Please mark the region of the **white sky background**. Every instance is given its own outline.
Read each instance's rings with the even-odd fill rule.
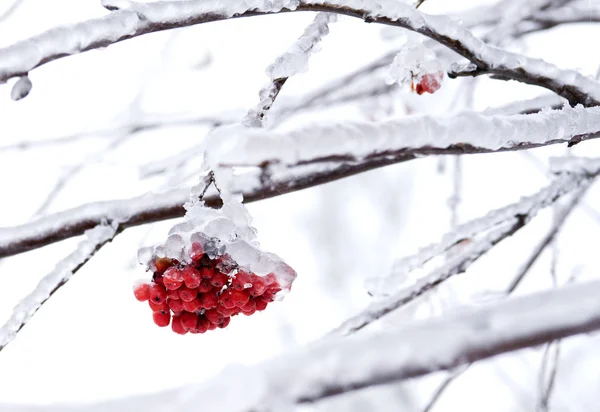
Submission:
[[[363,281],[390,268],[392,261],[436,240],[449,229],[450,216],[446,202],[451,193],[451,158],[446,159],[447,173],[439,174],[437,159],[430,158],[392,166],[318,187],[249,205],[263,247],[282,256],[300,274],[289,297],[260,314],[235,318],[227,329],[201,335],[178,336],[153,324],[149,308],[133,299],[132,282],[146,275],[136,261],[137,247],[162,241],[173,221],[127,230],[97,256],[48,302],[0,356],[0,401],[37,403],[91,401],[156,390],[205,380],[234,363],[255,363],[320,337],[369,302]],[[107,127],[136,115],[127,109],[142,87],[139,113],[206,114],[234,113],[238,118],[257,103],[259,89],[267,83],[265,68],[294,42],[314,16],[310,12],[234,20],[143,36],[107,48],[55,61],[31,72],[33,91],[19,103],[9,100],[11,83],[0,86],[0,227],[28,222],[63,173],[89,155],[89,163],[48,208],[49,213],[91,201],[125,198],[170,187],[165,177],[139,180],[139,167],[197,144],[207,131],[205,127],[183,127],[138,134],[112,152],[96,156],[115,136],[93,136],[75,144],[48,146],[41,149],[2,151],[1,147],[24,140],[39,140]],[[535,404],[540,351],[528,350],[479,364],[457,381],[439,405],[439,410],[531,410]],[[460,211],[461,220],[474,217],[534,192],[547,182],[547,176],[521,154],[475,155],[464,159],[464,191]],[[309,72],[288,80],[276,105],[358,67],[400,43],[381,41],[381,27],[342,17],[322,43],[322,50],[311,58]],[[464,303],[480,291],[503,290],[548,225],[551,211],[546,211],[528,227],[426,300],[407,315],[429,316],[449,305]],[[595,400],[600,362],[597,338],[572,338],[566,343],[555,394],[556,410],[585,410]],[[0,24],[0,47],[61,24],[72,23],[107,13],[96,1],[66,0],[26,0],[10,19]],[[600,27],[577,25],[530,36],[516,47],[522,52],[589,75],[595,73],[600,58],[589,51],[600,34]],[[75,239],[0,261],[0,321],[9,316],[14,305],[77,244]],[[596,257],[600,222],[581,212],[574,213],[560,239],[559,278],[564,281],[580,266],[580,279],[593,278],[600,267]],[[407,410],[417,410],[440,375],[402,386],[367,391],[352,403],[352,410],[386,410],[386,401],[406,402]],[[481,78],[475,97],[476,110],[542,94],[543,89]],[[404,89],[393,96],[397,103],[406,100],[432,114],[447,113],[464,80],[445,79],[442,89],[434,95],[415,96]],[[320,119],[357,119],[361,111],[355,105],[320,113],[311,112],[285,124],[286,129]],[[551,286],[547,253],[528,277],[519,293]],[[459,10],[477,2],[428,0],[422,9],[433,14]],[[564,146],[530,152],[544,162],[549,155],[564,154]],[[600,146],[594,141],[575,148],[574,153],[593,156]],[[592,189],[585,203],[600,204],[599,189]],[[339,401],[327,401],[322,408],[351,410]],[[382,321],[373,329],[400,321],[397,316]],[[212,61],[207,69],[192,68],[208,58]],[[0,0],[0,12],[14,1]]]

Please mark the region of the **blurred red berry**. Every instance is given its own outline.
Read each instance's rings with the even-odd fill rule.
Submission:
[[[192,301],[197,295],[197,291],[193,289],[190,289],[184,286],[182,286],[179,290],[179,295],[181,300],[188,302]]]
[[[205,311],[204,315],[211,323],[216,324],[220,323],[223,319],[225,317],[214,309],[212,309],[210,310]]]
[[[209,280],[205,279],[203,279],[197,289],[198,289],[198,292],[203,293],[211,291],[213,288],[213,287]]]
[[[249,300],[250,298],[249,292],[242,290],[243,291],[237,290],[233,290],[231,293],[231,298],[235,306],[240,307],[244,306]]]
[[[252,283],[250,275],[246,272],[240,271],[241,272],[237,273],[232,281],[232,287],[237,290],[240,291],[246,289],[246,285]]]
[[[250,296],[254,297],[259,296],[263,294],[267,288],[267,284],[265,279],[259,276],[255,275],[254,274],[251,278],[252,287],[248,290],[250,294]]]
[[[268,304],[268,302],[262,298],[257,298],[255,301],[255,306],[256,310],[261,311],[265,310]]]
[[[167,300],[167,304],[170,309],[174,311],[172,312],[177,312],[182,311],[184,307],[183,305],[183,301],[169,298]]]
[[[186,311],[190,312],[194,312],[200,309],[201,309],[201,303],[200,299],[197,297],[192,300],[188,302],[184,301],[182,303],[183,309]]]
[[[224,317],[222,321],[217,324],[218,327],[220,328],[224,328],[228,326],[230,322],[230,317]]]
[[[214,269],[210,267],[202,267],[200,270],[200,276],[204,279],[211,279],[214,275]]]
[[[169,325],[171,316],[170,317],[170,313],[167,313],[153,312],[153,317],[154,323],[160,327],[165,327]]]
[[[235,306],[234,302],[232,298],[232,291],[229,289],[227,289],[223,291],[219,297],[219,300],[220,304],[229,309],[233,308]]]
[[[188,331],[182,326],[181,321],[181,316],[173,316],[172,323],[172,328],[173,332],[174,332],[181,335],[185,335]]]
[[[188,312],[184,312],[181,316],[181,324],[183,328],[187,331],[189,331],[193,329],[196,329],[196,326],[198,321],[198,317],[196,314]]]
[[[242,306],[241,305],[241,310],[244,311],[248,312],[252,311],[256,309],[256,302],[254,299],[250,299],[247,303]]]
[[[179,291],[177,290],[169,290],[168,289],[167,294],[168,299],[179,300],[180,298]]]
[[[150,307],[153,312],[158,312],[165,313],[170,311],[170,307],[168,305],[166,301],[164,301],[160,303],[156,303],[151,300],[148,301]]]
[[[200,284],[201,280],[200,273],[197,269],[192,266],[187,266],[183,271],[183,280],[187,288],[192,289],[197,289]]]
[[[147,283],[137,283],[134,287],[134,295],[137,300],[141,302],[148,301],[150,297],[149,286],[151,286]]]
[[[196,328],[199,332],[200,333],[204,333],[208,330],[209,326],[211,323],[205,316],[201,315],[202,316],[199,316]]]
[[[225,274],[220,272],[216,272],[213,276],[211,280],[211,284],[215,287],[220,288],[224,286],[228,282],[229,278],[229,276]]]
[[[151,284],[149,287],[149,299],[155,303],[161,303],[165,301],[167,297],[167,293],[163,286],[156,284]]]
[[[196,242],[192,244],[189,255],[191,259],[195,262],[197,262],[203,257],[204,253],[202,246],[200,243]]]
[[[169,267],[163,274],[163,283],[166,289],[171,290],[175,290],[179,288],[182,284],[184,279],[182,271],[177,268],[173,267]]]
[[[219,298],[215,292],[211,291],[206,293],[201,294],[200,299],[200,304],[202,308],[207,309],[211,309],[216,307],[219,301]]]

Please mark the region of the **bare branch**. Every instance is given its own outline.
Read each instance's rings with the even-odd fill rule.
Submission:
[[[25,75],[33,69],[56,59],[116,43],[131,38],[153,32],[232,18],[269,14],[276,12],[305,11],[317,11],[342,14],[362,19],[369,22],[398,26],[420,33],[437,41],[464,57],[477,66],[479,71],[491,74],[498,78],[511,79],[546,88],[564,97],[573,105],[580,103],[586,106],[600,105],[600,84],[572,70],[563,70],[540,59],[533,59],[488,45],[475,37],[466,29],[454,23],[448,17],[428,15],[420,12],[413,7],[399,2],[395,3],[395,9],[388,12],[380,10],[375,0],[356,1],[357,9],[350,6],[354,1],[327,2],[318,0],[297,2],[288,0],[281,9],[274,9],[270,6],[248,9],[246,2],[210,3],[200,0],[161,2],[140,4],[128,1],[124,2],[104,0],[105,6],[113,11],[107,16],[74,25],[52,30],[0,50],[0,83],[14,77]],[[122,3],[128,9],[116,10]],[[460,76],[461,72],[455,72],[453,76]]]
[[[117,227],[106,225],[100,225],[86,232],[88,238],[80,243],[75,251],[56,265],[55,269],[43,278],[32,292],[26,297],[13,309],[13,313],[9,320],[0,329],[0,351],[6,347],[39,309],[57,290],[69,281],[71,277],[87,263],[102,247],[113,239],[118,232]]]

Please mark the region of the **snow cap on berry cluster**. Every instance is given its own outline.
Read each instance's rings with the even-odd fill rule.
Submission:
[[[435,53],[424,45],[422,41],[413,34],[409,34],[403,48],[395,57],[389,68],[388,76],[386,80],[389,84],[397,83],[400,85],[410,85],[421,82],[424,76],[429,75],[435,75],[438,83],[441,83],[445,71],[444,66],[441,61]]]
[[[263,277],[272,274],[276,277],[282,290],[276,297],[281,298],[289,291],[297,273],[277,255],[262,250],[257,239],[257,231],[251,224],[251,216],[242,202],[242,196],[228,190],[232,177],[226,170],[220,170],[220,174],[211,173],[206,181],[192,189],[192,200],[185,205],[187,211],[183,222],[174,226],[170,231],[165,244],[151,248],[142,248],[139,252],[139,261],[151,270],[155,270],[154,263],[157,258],[167,257],[185,264],[193,264],[192,257],[195,245],[200,245],[204,253],[211,259],[220,259],[219,270],[232,275],[238,270],[243,270]],[[218,187],[223,204],[220,208],[209,207],[199,199],[209,184]],[[218,182],[211,180],[217,175]]]

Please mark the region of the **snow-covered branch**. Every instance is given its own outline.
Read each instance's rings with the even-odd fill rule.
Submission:
[[[289,78],[299,73],[305,72],[308,68],[308,62],[310,57],[314,52],[319,43],[329,32],[329,24],[336,21],[337,15],[328,13],[318,13],[313,22],[307,26],[302,36],[283,54],[276,59],[276,61],[267,68],[267,73],[271,80],[270,83],[259,92],[260,101],[257,106],[249,111],[243,121],[244,124],[251,127],[262,127],[265,115],[270,110],[282,88]]]
[[[490,212],[485,216],[466,223],[444,236],[441,242],[425,247],[415,255],[401,260],[395,266],[390,275],[372,284],[374,293],[388,296],[376,300],[361,312],[346,321],[330,333],[334,335],[347,335],[357,331],[389,313],[409,303],[453,276],[464,272],[470,265],[502,240],[520,230],[535,216],[540,209],[548,206],[564,195],[589,185],[591,176],[596,177],[600,172],[600,162],[596,161],[593,173],[582,175],[568,175],[562,176],[536,194],[522,199],[516,203]],[[447,251],[454,245],[467,238],[470,243],[448,259],[443,265],[424,277],[416,279],[411,285],[394,292],[394,285],[401,285],[402,280],[415,269],[422,266],[435,257]],[[478,233],[484,233],[490,231],[479,239],[476,239]],[[382,284],[386,285],[385,291]]]
[[[112,240],[117,234],[117,226],[101,224],[85,232],[87,238],[80,242],[76,250],[63,260],[58,263],[54,269],[39,282],[35,289],[14,308],[11,317],[0,329],[0,351],[6,347],[44,303],[80,269],[88,262],[101,247]]]
[[[236,181],[236,189],[242,193],[246,202],[256,201],[315,186],[384,166],[411,160],[429,155],[467,154],[522,150],[553,144],[566,143],[573,144],[588,139],[600,137],[600,108],[567,108],[561,111],[527,115],[490,117],[469,113],[449,118],[416,117],[380,123],[349,123],[333,126],[313,126],[283,134],[237,127],[226,127],[212,135],[215,142],[224,145],[216,151],[226,163],[250,163],[255,167]],[[118,217],[123,229],[134,226],[184,216],[183,204],[188,200],[188,190],[175,190],[162,194],[151,194],[125,200],[92,203],[42,218],[20,226],[0,229],[0,258],[17,254],[78,235],[104,221]],[[206,198],[207,204],[219,205],[217,198]],[[523,140],[520,130],[527,139]]]
[[[441,317],[415,323],[398,330],[389,330],[383,333],[328,339],[254,366],[230,366],[214,379],[201,386],[187,386],[167,391],[86,405],[49,405],[37,406],[0,405],[0,411],[21,412],[47,412],[138,411],[155,412],[176,409],[181,412],[196,411],[201,404],[205,409],[226,412],[242,412],[265,409],[275,405],[311,403],[344,393],[417,377],[513,351],[542,344],[546,342],[600,329],[600,280],[561,288],[523,297],[505,300],[497,304],[447,314]]]
[[[106,16],[69,26],[54,29],[0,50],[0,84],[13,77],[20,77],[39,66],[62,57],[109,45],[134,37],[153,32],[232,18],[293,11],[317,11],[342,14],[359,18],[366,21],[402,27],[420,33],[437,41],[464,57],[476,66],[477,70],[454,74],[459,75],[470,75],[489,73],[502,78],[511,79],[546,88],[564,97],[573,105],[580,103],[587,106],[600,105],[600,84],[572,70],[564,70],[542,60],[530,58],[489,45],[477,38],[467,29],[454,22],[449,17],[427,15],[402,2],[384,2],[380,0],[315,0],[311,1],[285,0],[276,2],[256,0],[248,1],[233,0],[227,2],[202,0],[178,1],[166,1],[151,3],[137,3],[126,0],[104,0],[103,5],[112,12]]]

